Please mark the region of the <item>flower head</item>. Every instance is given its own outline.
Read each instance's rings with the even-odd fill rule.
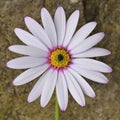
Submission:
[[[41,76],[31,91],[28,97],[28,102],[32,102],[41,96],[40,103],[43,108],[47,105],[55,89],[56,89],[56,93],[59,105],[61,110],[65,110],[67,108],[68,100],[68,89],[71,94],[77,103],[81,105],[81,106],[85,106],[85,101],[84,94],[85,94],[91,97],[95,97],[95,94],[93,90],[83,77],[87,78],[93,81],[101,83],[107,83],[108,79],[101,73],[108,73],[112,71],[110,67],[104,63],[91,59],[92,57],[105,56],[110,54],[110,51],[102,48],[94,47],[95,45],[103,39],[105,33],[101,32],[90,36],[89,35],[93,30],[96,26],[96,22],[89,22],[83,26],[75,33],[76,28],[79,18],[79,11],[77,10],[73,12],[66,22],[66,18],[64,10],[62,7],[58,7],[55,13],[54,22],[52,19],[48,11],[44,8],[41,9],[41,15],[43,27],[37,22],[33,19],[29,17],[25,17],[25,23],[27,27],[31,33],[29,33],[24,30],[19,28],[15,28],[15,33],[20,40],[27,45],[14,45],[9,47],[9,50],[17,53],[25,55],[25,56],[14,59],[8,62],[7,66],[14,69],[28,69],[18,76],[13,82],[14,85],[22,85],[29,82],[38,77]]]

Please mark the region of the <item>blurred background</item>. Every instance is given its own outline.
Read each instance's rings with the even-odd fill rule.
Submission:
[[[120,1],[118,0],[0,0],[0,62],[0,120],[54,120],[55,102],[55,94],[52,98],[49,103],[44,109],[40,107],[39,103],[39,99],[32,103],[27,103],[27,97],[30,91],[37,80],[37,79],[33,81],[28,84],[22,86],[16,87],[13,86],[12,83],[16,76],[20,74],[24,70],[13,70],[5,67],[7,61],[18,56],[20,56],[7,50],[8,46],[15,44],[23,44],[15,35],[13,31],[15,27],[19,27],[27,30],[28,31],[25,25],[24,20],[24,16],[29,16],[37,20],[41,25],[40,10],[42,7],[46,7],[50,12],[53,17],[55,11],[58,6],[63,6],[66,12],[67,19],[74,10],[79,9],[81,14],[77,30],[78,28],[84,24],[91,21],[96,21],[98,24],[96,28],[93,33],[104,31],[106,35],[104,39],[97,46],[105,48],[112,51],[112,54],[106,57],[96,58],[97,59],[108,64],[113,68],[113,72],[110,74],[106,74],[110,82],[106,85],[95,83],[87,80],[91,86],[92,86],[96,93],[96,98],[93,99],[86,96],[86,106],[82,107],[77,104],[69,94],[69,102],[67,110],[64,112],[60,112],[60,120],[120,120]]]

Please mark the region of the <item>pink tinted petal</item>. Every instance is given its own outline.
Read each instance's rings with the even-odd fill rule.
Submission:
[[[41,97],[41,101],[40,102],[42,107],[45,107],[49,101],[52,95],[56,84],[57,76],[57,70],[50,69],[50,71],[49,69],[45,77],[46,81],[42,91]]]
[[[68,47],[69,50],[71,50],[81,43],[93,30],[96,26],[98,24],[95,22],[91,22],[89,23],[88,23],[82,26],[76,33],[73,37]]]
[[[14,85],[16,86],[25,84],[31,81],[41,75],[48,67],[48,65],[47,64],[37,67],[31,68],[20,74],[13,82]]]
[[[76,29],[78,23],[79,17],[79,10],[76,10],[76,12],[75,10],[69,18],[67,22],[66,28],[66,32],[65,37],[63,42],[63,46],[66,47],[70,41]]]
[[[72,75],[66,70],[64,72],[65,77],[67,82],[68,88],[71,94],[77,103],[81,105],[81,106],[85,106],[85,100],[82,89],[81,89],[79,85]]]
[[[55,13],[54,20],[57,33],[58,45],[58,46],[62,45],[63,40],[64,38],[66,26],[66,18],[64,9],[62,7],[58,7]]]
[[[25,23],[27,27],[33,35],[37,37],[38,38],[40,38],[38,39],[48,47],[51,48],[52,46],[51,42],[50,41],[46,32],[39,23],[32,18],[30,17],[25,17],[24,21],[25,19]]]
[[[7,64],[7,67],[15,69],[24,69],[33,67],[41,65],[45,63],[46,62],[46,58],[38,58],[26,56],[25,57],[21,57],[10,60]]]
[[[85,69],[81,68],[77,65],[71,65],[72,70],[73,69],[81,75],[93,81],[100,83],[104,83],[104,84],[108,83],[108,80],[102,73],[98,72]]]
[[[33,46],[41,49],[45,51],[48,51],[47,47],[35,37],[29,33],[24,30],[23,30],[19,28],[15,28],[14,32],[15,30],[15,33],[21,41],[29,46]]]
[[[58,77],[56,85],[56,92],[59,105],[61,110],[65,111],[67,107],[68,101],[68,93],[67,86],[65,78],[63,74],[63,72],[59,71]]]
[[[40,97],[41,94],[45,83],[46,81],[45,77],[46,73],[46,71],[40,78],[34,86],[30,93],[28,97],[28,102],[33,102],[34,101],[39,97]]]
[[[100,33],[98,33],[93,35],[89,37],[83,41],[82,40],[81,44],[78,45],[73,49],[70,51],[74,54],[80,53],[89,49],[95,45],[102,40],[105,34],[102,32]]]
[[[49,38],[51,41],[53,45],[53,47],[56,47],[57,43],[57,38],[55,26],[53,22],[52,18],[46,8],[42,8],[41,11],[41,15],[42,21],[44,28],[45,29],[47,33]]]
[[[69,67],[69,71],[74,77],[78,82],[84,93],[90,97],[95,97],[95,94],[93,90],[89,84],[75,71],[70,68]]]
[[[106,64],[102,62],[95,60],[91,59],[87,59],[86,57],[86,59],[82,58],[80,59],[73,59],[73,63],[77,65],[81,68],[87,69],[90,70],[102,72],[107,73],[112,72],[111,66],[110,68],[107,64]]]
[[[9,50],[13,52],[21,54],[26,55],[37,57],[46,57],[48,53],[47,52],[42,50],[39,48],[33,47],[33,46],[19,45],[13,45],[9,47]]]
[[[111,54],[111,52],[110,51],[103,48],[99,48],[93,47],[95,48],[92,48],[84,52],[77,54],[73,54],[73,57],[79,58],[80,57],[94,57],[105,56]]]

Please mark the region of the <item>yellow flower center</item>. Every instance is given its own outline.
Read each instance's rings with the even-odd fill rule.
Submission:
[[[51,52],[49,57],[49,61],[51,65],[52,67],[53,65],[53,67],[58,69],[65,68],[69,65],[71,61],[71,57],[67,50],[61,47],[57,47],[59,48],[56,48]]]

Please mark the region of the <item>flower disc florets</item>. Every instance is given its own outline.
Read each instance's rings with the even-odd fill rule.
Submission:
[[[50,63],[52,67],[59,69],[62,69],[68,67],[68,66],[71,62],[71,57],[68,51],[65,49],[61,47],[56,47],[58,48],[53,49],[50,54],[49,57],[49,63]]]

